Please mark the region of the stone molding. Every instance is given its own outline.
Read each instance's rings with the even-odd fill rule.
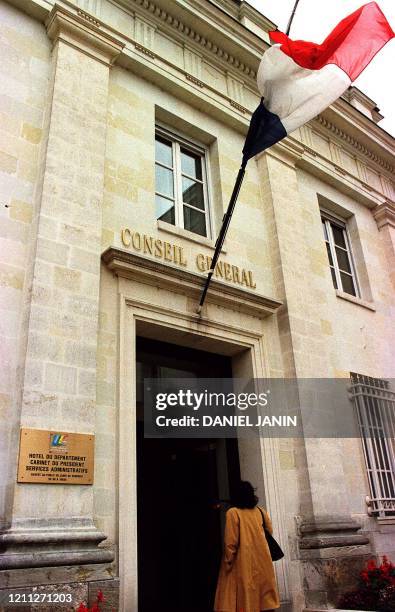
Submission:
[[[379,111],[377,107],[375,102],[370,98],[362,91],[357,88],[359,87],[350,86],[343,96],[348,102],[358,110],[366,115],[370,119],[377,123],[384,118]]]
[[[93,46],[104,42],[108,53],[108,44],[113,62],[120,53],[125,66],[130,59],[127,54],[127,49],[122,52],[125,46],[120,40],[128,41],[138,52],[137,61],[144,63],[144,70],[148,69],[154,73],[158,68],[151,59],[159,59],[174,70],[179,71],[183,78],[177,83],[173,83],[174,87],[183,87],[182,82],[195,85],[197,90],[196,95],[205,90],[215,93],[218,98],[217,104],[223,103],[222,114],[228,115],[234,126],[236,121],[240,131],[246,132],[251,109],[238,99],[234,99],[229,93],[216,90],[194,73],[157,56],[154,49],[150,48],[124,32],[120,32],[80,8],[73,11],[73,5],[69,2],[68,10],[56,4],[51,14],[60,9],[65,15],[71,16],[77,26],[75,30],[79,36],[79,43],[71,37],[65,41],[92,55],[92,49],[81,47],[81,33],[87,30],[93,37]],[[241,45],[247,42],[251,47],[243,46],[243,50],[256,56],[256,62],[249,66],[237,58],[237,54],[230,54],[207,37],[202,35],[188,25],[185,17],[183,21],[168,12],[167,7],[160,6],[160,0],[132,0],[139,12],[134,15],[139,19],[143,19],[148,25],[171,35],[171,30],[176,30],[183,46],[188,45],[197,55],[200,51],[207,58],[216,58],[218,68],[221,63],[224,76],[228,74],[224,64],[236,75],[242,73],[244,81],[248,81],[250,91],[259,59],[255,42],[261,40],[256,36],[247,32],[252,39],[245,40],[247,36],[242,25],[241,38],[234,41]],[[370,129],[376,141],[377,148],[383,147],[383,153],[390,150],[392,138],[366,117],[359,117],[360,113],[344,100],[340,99],[332,105],[330,113],[321,114],[309,124],[319,124],[329,134],[333,134],[361,155],[389,173],[393,173],[394,167],[389,158],[387,159],[352,134],[352,129],[348,130],[333,120],[333,114],[339,115],[341,122],[356,128],[362,137],[367,134],[366,130]],[[341,164],[340,160],[331,159],[335,173],[344,175],[349,173]],[[116,0],[116,4],[125,9],[133,20],[130,0]],[[204,14],[208,21],[212,20],[216,7],[208,6]],[[303,145],[312,156],[320,155],[308,142]],[[358,176],[364,190],[378,190],[366,183],[362,176]],[[230,19],[230,13],[225,13],[224,18]],[[391,197],[390,193],[383,193],[385,198]],[[100,59],[96,51],[96,59]],[[104,61],[108,63],[107,57]]]
[[[261,154],[258,154],[257,159],[258,159],[263,155],[267,155],[275,158],[285,164],[294,169],[302,158],[306,148],[293,138],[286,138],[272,146]]]
[[[220,48],[207,38],[199,34],[184,23],[170,14],[165,10],[159,7],[151,0],[134,0],[137,4],[141,6],[169,25],[190,38],[196,43],[213,53],[219,58],[225,61],[242,72],[250,78],[255,79],[256,75],[256,70],[241,63],[232,56]],[[342,129],[330,121],[321,114],[315,119],[328,130],[336,135],[383,168],[392,173],[395,169],[389,162],[379,156]],[[234,99],[230,96],[231,105],[239,110],[244,114],[250,114],[251,110],[247,109],[240,105],[240,101]],[[201,86],[201,82],[197,85]]]
[[[156,10],[154,3],[149,0],[134,0],[138,4],[158,17],[162,20],[193,40],[216,54],[218,58],[223,59],[237,68],[230,57],[226,56],[215,46],[213,47],[209,40],[196,33],[191,31],[190,28],[177,19],[170,17],[166,11],[160,8]],[[392,173],[394,169],[390,163],[372,151],[346,131],[333,123],[326,117],[320,115],[314,120],[319,122],[326,130],[336,135],[349,145],[381,167]],[[248,119],[252,112],[232,96],[228,93],[228,97],[220,92],[215,92],[229,101],[230,105],[237,110]],[[194,75],[189,74],[185,74],[186,78],[192,82],[200,88],[206,87],[211,88]],[[338,164],[333,164],[336,170],[342,175],[348,173]],[[248,73],[243,68],[242,72],[253,78],[256,76],[255,71]],[[318,155],[311,146],[309,150],[313,156]]]
[[[11,527],[0,535],[0,549],[2,553],[0,557],[0,570],[53,566],[61,566],[111,563],[115,557],[114,551],[110,548],[98,548],[99,544],[108,537],[97,529],[91,519],[70,518],[59,521],[55,519],[27,519],[15,521]]]
[[[233,303],[229,302],[216,312],[211,306],[211,318],[200,319],[193,312],[196,308],[196,300],[184,299],[185,292],[189,296],[189,287],[178,286],[179,293],[163,285],[163,279],[152,272],[149,276],[136,277],[131,270],[129,278],[118,277],[118,348],[118,376],[120,381],[117,407],[119,472],[118,490],[122,492],[118,499],[119,519],[119,573],[122,579],[120,610],[137,610],[137,533],[136,514],[137,502],[135,482],[136,463],[126,464],[124,456],[134,456],[136,441],[135,425],[136,407],[135,371],[136,367],[135,338],[139,335],[173,341],[181,340],[180,344],[197,348],[210,347],[211,352],[237,356],[234,363],[234,377],[261,378],[268,375],[266,356],[270,340],[265,340],[260,320],[255,317],[239,319],[238,313],[232,311]],[[285,559],[276,564],[277,581],[282,598],[289,599],[288,583],[288,569],[289,551],[281,483],[279,478],[280,472],[278,438],[263,438],[254,445],[245,439],[244,449],[241,453],[243,464],[242,471],[246,478],[252,473],[261,498],[266,498],[267,509],[272,518],[278,539],[285,553]],[[161,268],[166,269],[170,267],[163,263]],[[253,458],[252,463],[248,461],[247,456]],[[196,275],[200,280],[200,289],[202,276]],[[144,284],[152,285],[143,289]]]
[[[185,75],[186,79],[190,81],[196,85],[201,88],[204,88],[204,83],[196,77],[195,76],[190,74],[187,72],[185,72]]]
[[[266,156],[274,159],[294,170],[301,168],[335,186],[338,190],[348,194],[352,193],[352,196],[365,206],[371,209],[378,205],[382,197],[379,192],[369,187],[356,176],[340,168],[330,159],[314,151],[307,145],[296,139],[291,135],[271,147],[265,151],[257,155],[257,160]],[[357,303],[374,311],[374,306],[360,300]]]
[[[107,66],[113,64],[122,51],[125,45],[118,39],[101,29],[102,23],[80,9],[74,12],[58,4],[55,4],[49,16],[46,24],[48,35],[55,43],[59,40],[70,46],[74,47],[96,60]]]
[[[387,201],[382,204],[377,206],[372,212],[374,218],[376,222],[378,229],[380,230],[384,227],[389,226],[395,229],[395,202]]]
[[[329,131],[336,135],[373,161],[390,172],[394,173],[394,167],[388,162],[374,153],[348,133],[333,123],[321,114],[314,119]]]
[[[239,9],[238,14],[239,18],[247,17],[257,26],[262,28],[267,28],[267,30],[275,30],[277,27],[277,25],[266,17],[265,15],[258,13],[256,9],[246,2],[242,2]]]
[[[195,299],[197,308],[198,298],[202,289],[205,276],[142,256],[120,248],[110,247],[102,255],[102,260],[116,275],[127,278],[138,279],[161,288],[171,288]],[[275,313],[282,303],[274,299],[226,284],[213,279],[207,297],[207,301],[241,312],[263,318]],[[197,321],[200,316],[196,315]]]
[[[85,20],[91,23],[100,29],[101,23],[100,21],[96,19],[88,13],[87,13],[81,9],[78,9],[77,13],[80,16]]]
[[[299,540],[299,548],[303,550],[335,548],[350,546],[354,547],[363,546],[369,544],[369,539],[364,533],[358,533],[362,527],[350,517],[329,517],[305,522],[300,525],[299,530],[300,535]]]
[[[241,72],[246,76],[252,79],[256,78],[256,71],[250,66],[242,61],[234,55],[228,52],[216,43],[207,37],[202,35],[166,10],[162,8],[151,0],[134,0],[135,3],[143,8],[165,23],[178,31],[203,48],[207,54],[209,52],[230,65],[235,69]]]

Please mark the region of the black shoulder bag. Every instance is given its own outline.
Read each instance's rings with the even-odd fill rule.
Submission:
[[[261,509],[258,507],[262,517],[262,525],[263,529],[268,545],[272,560],[275,561],[279,560],[285,556],[281,548],[275,539],[270,533],[267,529],[265,523],[264,515]]]

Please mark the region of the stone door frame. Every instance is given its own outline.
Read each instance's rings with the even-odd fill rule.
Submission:
[[[196,309],[202,286],[202,275],[116,247],[109,247],[102,255],[102,260],[118,279],[119,319],[118,420],[118,528],[120,595],[120,612],[138,612],[137,512],[136,415],[136,333],[150,337],[158,337],[158,329],[162,340],[174,341],[179,337],[179,344],[192,346],[232,357],[233,376],[241,378],[267,378],[268,348],[265,344],[263,319],[274,314],[282,304],[273,298],[213,280],[202,316],[197,316]],[[238,442],[242,476],[256,483],[260,497],[265,503],[273,522],[276,535],[285,553],[284,559],[276,564],[277,578],[282,601],[289,600],[288,574],[290,562],[284,505],[281,488],[278,439],[270,438],[258,439],[253,449],[240,438]]]
[[[226,325],[222,323],[205,321],[203,330],[191,329],[191,324],[196,324],[196,318],[186,313],[177,312],[169,307],[152,305],[134,298],[128,293],[120,293],[119,378],[120,382],[119,389],[118,451],[119,463],[119,565],[120,587],[120,609],[124,612],[136,612],[138,608],[137,585],[137,491],[136,432],[135,424],[136,416],[136,356],[135,341],[138,328],[158,326],[165,332],[188,334],[197,340],[203,337],[218,344],[218,353],[224,353],[227,343],[233,352],[236,345],[244,355],[249,355],[253,377],[265,375],[265,349],[262,335],[255,332]],[[282,500],[280,495],[278,440],[265,438],[261,440],[262,474],[265,490],[266,505],[274,521],[279,539],[287,554],[284,563],[276,564],[277,576],[282,599],[288,599],[288,566],[289,558]]]

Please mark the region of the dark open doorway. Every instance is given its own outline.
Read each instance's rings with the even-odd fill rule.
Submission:
[[[232,377],[231,360],[227,357],[174,345],[141,338],[137,338],[137,449],[138,523],[138,570],[139,612],[212,612],[213,602],[222,546],[221,524],[223,524],[223,512],[217,506],[218,500],[227,500],[231,494],[233,485],[240,475],[237,439],[145,439],[143,431],[142,396],[142,382],[145,377]]]

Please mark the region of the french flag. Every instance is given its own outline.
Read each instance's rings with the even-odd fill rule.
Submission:
[[[269,32],[273,45],[265,52],[260,64],[257,76],[258,89],[262,96],[262,101],[252,116],[251,123],[243,150],[243,167],[250,158],[274,144],[316,116],[341,96],[387,42],[395,36],[393,31],[380,8],[376,2],[369,2],[341,21],[321,44],[298,40],[294,41],[280,31]]]

